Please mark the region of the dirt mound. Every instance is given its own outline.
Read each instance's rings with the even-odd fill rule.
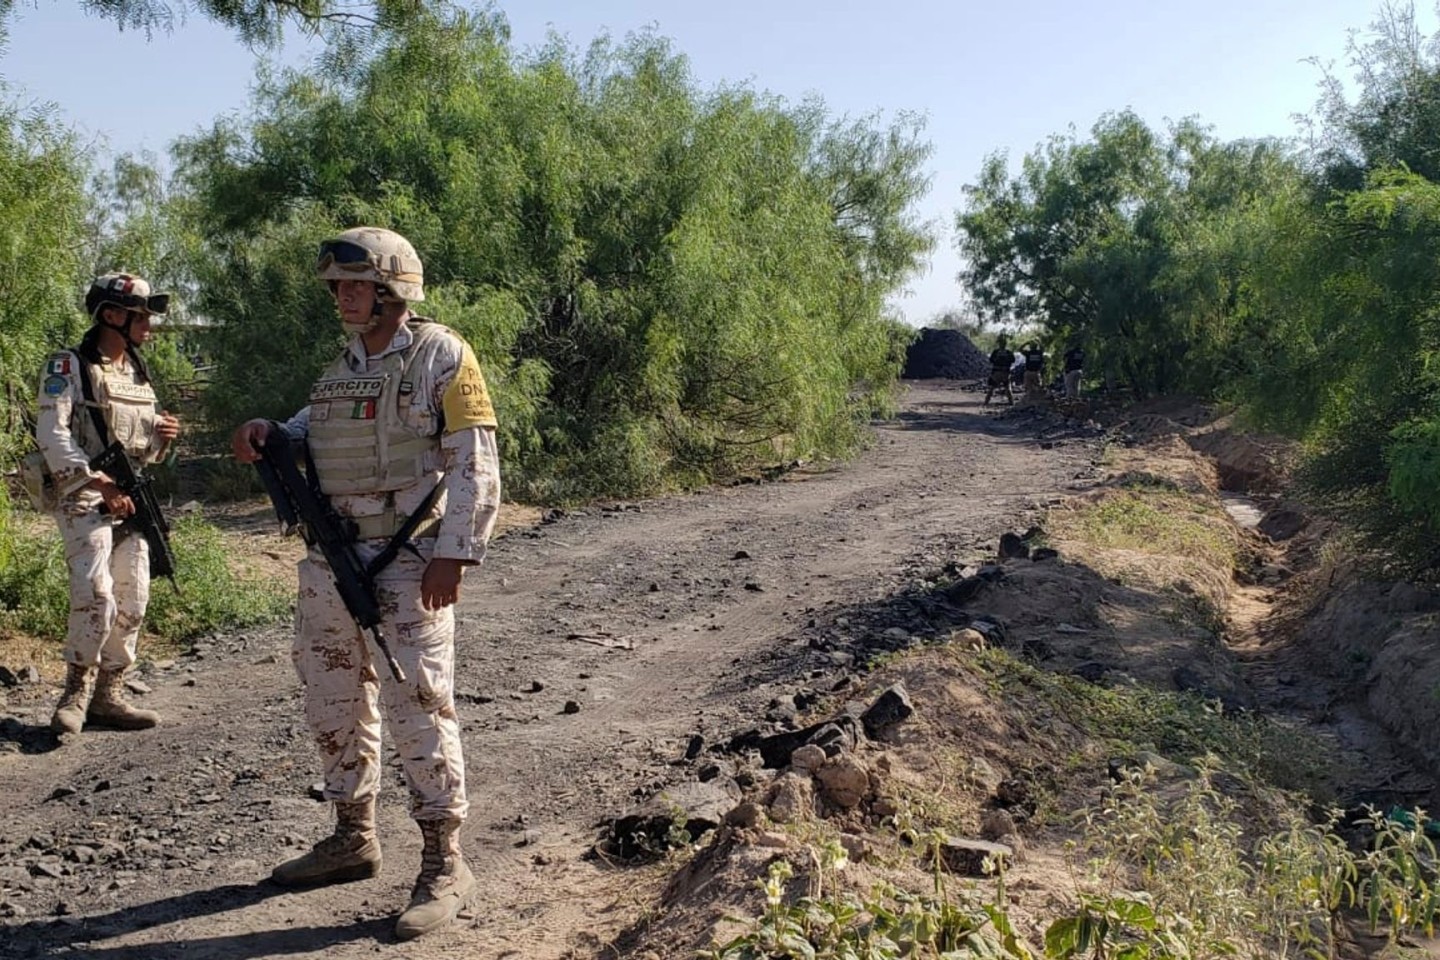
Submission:
[[[986,376],[989,371],[989,359],[963,334],[954,330],[925,328],[920,331],[920,336],[909,346],[902,376],[907,379],[972,379]]]
[[[1336,584],[1323,568],[1310,572],[1305,578],[1317,601],[1296,635],[1294,653],[1315,669],[1338,681],[1341,699],[1361,701],[1388,730],[1434,765],[1440,764],[1440,705],[1435,692],[1440,689],[1440,666],[1433,654],[1440,637],[1440,591],[1412,583],[1377,583],[1357,579]]]
[[[1284,487],[1289,471],[1289,462],[1294,445],[1281,439],[1242,432],[1233,424],[1233,418],[1227,416],[1194,430],[1187,441],[1198,451],[1214,459],[1219,472],[1222,489],[1250,493],[1272,493]]]
[[[1214,409],[1210,406],[1186,395],[1163,395],[1149,398],[1125,409],[1124,415],[1132,419],[1153,418],[1169,420],[1187,428],[1201,426],[1211,422],[1216,416]]]
[[[1123,470],[1117,466],[1114,479],[1115,484],[1148,484],[1158,486],[1171,486],[1188,493],[1217,496],[1221,488],[1215,465],[1209,460],[1199,455],[1179,435],[1160,433],[1143,444],[1138,456],[1123,456]]]
[[[1233,415],[1217,416],[1213,408],[1181,398],[1159,398],[1130,409],[1127,418],[1116,424],[1117,430],[1133,442],[1146,444],[1169,437],[1181,437],[1192,449],[1213,460],[1222,490],[1255,494],[1275,493],[1286,484],[1295,444],[1282,438],[1248,433],[1236,425]]]
[[[1188,428],[1173,419],[1156,414],[1141,414],[1120,424],[1120,428],[1123,433],[1142,443],[1167,437],[1183,435]]]

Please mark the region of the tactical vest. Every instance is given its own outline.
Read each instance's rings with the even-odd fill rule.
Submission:
[[[82,364],[81,375],[89,375],[94,393],[94,402],[104,421],[111,442],[118,441],[132,460],[143,461],[155,431],[157,397],[150,383],[137,383],[134,369],[122,369],[115,363]],[[98,455],[106,446],[104,439],[99,436],[91,416],[77,416],[73,418],[72,434],[81,448],[91,457]]]
[[[378,371],[358,374],[352,373],[343,355],[329,367],[313,387],[309,399],[309,426],[308,441],[322,492],[328,495],[369,494],[395,491],[411,486],[425,474],[425,455],[439,446],[439,432],[421,433],[406,423],[411,402],[429,403],[430,398],[416,396],[410,366],[435,339],[453,335],[439,323],[411,320],[407,326],[413,336],[410,345],[383,358]]]

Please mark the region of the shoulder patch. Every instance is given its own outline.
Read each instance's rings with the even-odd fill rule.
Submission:
[[[51,374],[44,380],[42,388],[44,395],[51,397],[57,397],[64,393],[67,387],[68,383],[67,379],[63,376],[56,374]]]
[[[443,396],[443,409],[446,433],[481,426],[495,427],[497,423],[492,403],[479,364],[470,347],[462,341],[463,349],[461,364]]]
[[[72,359],[70,353],[59,353],[51,357],[48,362],[46,372],[51,375],[64,376],[68,375],[71,370]]]

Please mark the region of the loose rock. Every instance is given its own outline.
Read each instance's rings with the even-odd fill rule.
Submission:
[[[912,716],[915,710],[906,689],[900,681],[885,690],[866,710],[861,718],[866,734],[873,739],[879,739],[892,728]]]
[[[1028,559],[1030,555],[1030,547],[1020,536],[1012,532],[1007,532],[1001,536],[997,552],[1000,559]]]
[[[983,877],[993,873],[995,866],[1013,859],[1013,850],[1006,845],[988,841],[951,839],[938,847],[936,854],[943,869],[957,875],[971,877]]]
[[[871,793],[871,783],[868,768],[853,754],[842,754],[825,762],[814,774],[822,786],[821,796],[828,803],[843,809],[852,809]]]
[[[790,823],[810,816],[814,811],[814,791],[810,777],[786,774],[776,780],[768,792],[766,800],[767,809],[770,817],[778,823]]]

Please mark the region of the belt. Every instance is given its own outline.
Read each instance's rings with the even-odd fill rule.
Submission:
[[[354,526],[356,540],[366,540],[389,539],[404,526],[408,516],[396,512],[391,508],[381,514],[349,519]],[[420,523],[412,533],[410,539],[417,540],[437,536],[440,525],[440,518],[433,517]]]

